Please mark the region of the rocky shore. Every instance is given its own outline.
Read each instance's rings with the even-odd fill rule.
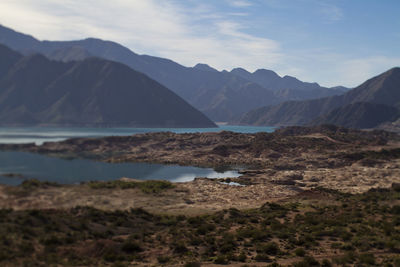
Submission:
[[[82,157],[109,162],[147,162],[169,164],[192,165],[203,167],[224,168],[228,166],[242,166],[241,176],[237,178],[229,178],[228,180],[245,186],[235,186],[219,183],[224,180],[198,179],[192,182],[178,183],[172,194],[162,197],[163,201],[155,201],[148,197],[129,194],[122,201],[115,195],[115,202],[110,195],[102,193],[95,197],[98,192],[87,191],[85,186],[64,186],[64,188],[41,189],[38,197],[34,195],[24,200],[10,196],[0,205],[4,207],[23,208],[51,208],[59,206],[72,208],[76,203],[69,199],[79,199],[83,203],[99,208],[108,209],[147,208],[153,211],[160,210],[167,212],[208,212],[230,207],[246,208],[257,207],[266,201],[272,201],[290,197],[307,190],[320,187],[351,193],[362,193],[374,188],[389,188],[393,183],[400,182],[400,137],[396,134],[380,131],[365,131],[353,130],[332,126],[318,127],[291,127],[280,129],[273,133],[246,134],[229,132],[177,134],[169,132],[140,134],[122,137],[88,138],[77,138],[59,142],[51,142],[38,146],[33,144],[23,145],[1,145],[0,149],[7,149],[27,151],[62,157]],[[46,191],[50,196],[44,197]],[[53,194],[57,201],[53,201]]]
[[[0,262],[20,266],[29,263],[82,266],[216,266],[224,263],[233,266],[267,266],[319,266],[365,265],[396,266],[400,261],[397,255],[400,250],[398,223],[400,202],[400,139],[398,135],[382,131],[360,131],[328,126],[310,128],[302,127],[290,127],[271,133],[243,134],[230,132],[185,134],[163,133],[151,133],[122,137],[80,138],[40,145],[1,145],[0,149],[26,151],[61,157],[81,157],[110,162],[154,162],[168,164],[192,165],[222,169],[231,166],[241,166],[241,177],[220,179],[197,178],[192,182],[174,183],[163,181],[139,181],[131,177],[109,182],[89,182],[78,185],[61,185],[29,179],[18,186],[0,186],[1,235],[4,241],[1,245]]]

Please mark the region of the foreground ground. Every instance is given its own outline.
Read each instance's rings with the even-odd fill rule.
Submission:
[[[108,211],[79,206],[69,209],[12,210],[8,209],[1,210],[0,223],[0,259],[2,266],[44,266],[55,265],[88,266],[106,265],[119,266],[157,266],[161,265],[176,266],[206,266],[222,264],[238,266],[328,266],[336,265],[345,266],[400,266],[400,186],[394,185],[391,189],[371,191],[363,194],[351,195],[323,189],[314,189],[279,202],[268,202],[258,208],[241,210],[232,208],[201,216],[167,215],[153,214],[141,209],[132,209],[128,211]],[[53,185],[34,184],[25,184],[19,190],[33,190]]]
[[[313,128],[291,127],[271,133],[241,134],[229,132],[194,134],[155,133],[121,137],[71,139],[63,142],[40,145],[2,145],[0,149],[14,149],[70,157],[87,157],[110,162],[134,161],[203,166],[223,169],[229,166],[243,166],[242,177],[223,180],[238,182],[241,186],[224,185],[221,180],[197,179],[192,182],[172,184],[160,181],[140,182],[130,179],[106,183],[98,182],[79,185],[55,185],[31,180],[17,187],[0,186],[1,228],[2,252],[0,258],[3,264],[17,265],[32,263],[74,265],[122,265],[126,264],[178,266],[193,262],[191,266],[220,264],[265,266],[274,262],[284,265],[313,266],[334,264],[363,266],[367,264],[400,266],[396,255],[400,253],[399,187],[395,184],[400,182],[400,140],[398,135],[380,131],[368,132],[326,126]]]

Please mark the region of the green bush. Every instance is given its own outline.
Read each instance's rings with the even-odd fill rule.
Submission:
[[[143,250],[139,244],[133,241],[132,241],[129,240],[124,243],[123,244],[121,248],[122,250],[123,251],[127,253],[135,253],[143,251]]]
[[[247,257],[246,253],[242,251],[239,255],[238,254],[237,260],[241,262],[245,262],[247,258]]]
[[[196,261],[197,262],[188,262],[184,264],[184,267],[201,267],[201,263]]]
[[[178,254],[183,254],[189,251],[188,250],[188,249],[183,241],[180,241],[180,242],[173,244],[174,252]]]
[[[295,252],[294,250],[296,256],[303,257],[305,256],[306,252],[304,249],[305,248],[297,248],[296,250],[295,248]]]
[[[293,267],[307,267],[320,266],[320,264],[316,259],[311,256],[307,256],[301,261],[293,264]]]
[[[173,188],[176,186],[172,184],[172,183],[168,181],[158,180],[151,180],[140,182],[115,180],[117,181],[110,181],[104,182],[100,181],[90,182],[88,184],[90,188],[95,189],[111,189],[118,188],[123,189],[138,188],[145,193],[158,193],[164,190]]]
[[[158,256],[157,258],[158,262],[164,264],[162,263],[166,263],[169,262],[171,258],[168,256]]]
[[[360,254],[358,258],[359,262],[362,263],[370,265],[374,265],[375,263],[375,256],[371,253],[363,253],[365,254]]]
[[[332,265],[332,264],[328,259],[324,259],[321,264],[321,267],[331,267]]]
[[[267,254],[263,253],[258,253],[255,258],[256,261],[261,262],[269,262],[271,261],[270,257]]]
[[[274,242],[269,242],[269,243],[261,245],[257,247],[257,252],[260,253],[264,253],[268,255],[277,255],[280,251],[278,244],[277,244]]]
[[[37,179],[27,179],[29,180],[24,180],[20,185],[22,188],[27,189],[31,189],[44,187],[53,186],[59,186],[59,184],[53,182],[41,181]]]
[[[215,258],[214,263],[219,264],[228,264],[229,262],[227,258],[223,255],[219,255]]]
[[[345,255],[337,257],[333,259],[334,263],[338,264],[339,265],[343,265],[347,264],[352,263],[356,260],[356,256],[354,252],[349,252],[345,254]]]

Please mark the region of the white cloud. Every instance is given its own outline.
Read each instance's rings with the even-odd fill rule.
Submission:
[[[390,57],[381,55],[377,56],[354,57],[354,56],[337,53],[332,53],[331,51],[322,49],[318,51],[297,51],[292,55],[287,57],[277,69],[279,73],[283,73],[295,76],[304,81],[313,82],[318,77],[320,85],[327,87],[341,85],[349,87],[356,87],[368,79],[392,68],[400,65],[400,57]]]
[[[94,37],[116,41],[136,52],[169,58],[187,66],[192,66],[199,62],[206,63],[220,70],[243,67],[251,71],[261,68],[273,69],[282,75],[291,75],[306,81],[315,81],[327,86],[341,85],[356,86],[364,80],[399,64],[400,58],[375,55],[362,58],[338,53],[334,54],[329,50],[319,50],[297,51],[293,48],[283,51],[282,46],[278,41],[248,33],[247,22],[251,23],[251,17],[244,13],[232,13],[232,8],[223,12],[215,8],[210,2],[190,0],[184,2],[175,0],[84,0],[0,0],[0,23],[21,32],[30,34],[40,39],[59,40],[67,40]],[[335,21],[343,18],[343,13],[341,9],[318,0],[303,0],[308,3],[312,3],[328,21]],[[283,8],[278,5],[291,7],[290,2],[274,0],[264,0],[270,8]],[[254,2],[246,1],[226,0],[231,6],[244,7]],[[300,35],[306,32],[295,33]]]
[[[228,3],[232,6],[240,8],[244,7],[248,7],[253,5],[250,1],[242,0],[227,0]]]
[[[320,6],[320,11],[321,13],[328,21],[333,22],[339,21],[343,19],[344,18],[344,14],[342,9],[334,5],[328,3],[322,2],[318,2],[318,3]]]
[[[384,71],[397,66],[400,66],[400,58],[393,57],[379,56],[373,56],[369,57],[345,60],[342,66],[336,70],[338,77],[340,77],[343,82],[347,84],[353,84],[353,86],[356,86],[370,78],[379,74]]]
[[[232,68],[238,66],[245,66],[251,69],[264,67],[266,62],[276,62],[280,56],[279,45],[276,41],[265,38],[256,37],[243,32],[243,26],[237,23],[232,23],[229,19],[229,14],[225,15],[213,10],[211,6],[203,4],[194,4],[189,8],[179,4],[175,1],[137,0],[88,0],[84,1],[74,0],[43,0],[39,2],[35,0],[1,0],[0,5],[0,23],[22,32],[31,34],[40,39],[65,40],[94,37],[116,41],[130,48],[135,52],[155,55],[170,58],[184,65],[193,65],[199,62],[206,62],[219,69]],[[236,5],[244,5],[246,1],[234,1]]]

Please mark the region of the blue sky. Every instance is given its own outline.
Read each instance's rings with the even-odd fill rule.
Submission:
[[[94,37],[116,41],[126,46],[137,53],[166,57],[186,66],[192,66],[199,62],[208,64],[220,70],[241,67],[253,71],[259,68],[271,69],[282,75],[291,75],[305,81],[316,82],[326,86],[343,85],[351,87],[356,86],[368,78],[400,64],[400,0],[200,0],[47,0],[0,0],[0,24],[32,35],[42,40],[67,40]]]

